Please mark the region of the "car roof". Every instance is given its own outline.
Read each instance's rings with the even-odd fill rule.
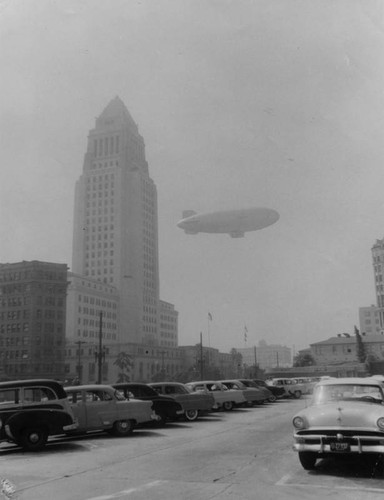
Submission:
[[[170,385],[175,386],[182,386],[186,385],[178,382],[154,382],[147,385],[154,386]]]
[[[207,384],[219,384],[222,382],[218,381],[207,380],[205,381],[192,381],[187,383],[186,385],[190,385]]]
[[[58,386],[62,387],[62,383],[58,381],[51,379],[27,379],[25,380],[17,380],[0,382],[0,388],[10,388],[18,386],[23,386],[25,387],[30,386],[43,385],[57,388]]]
[[[93,384],[89,384],[85,385],[80,385],[65,387],[65,391],[85,390],[92,390],[101,389],[105,390],[105,389],[109,390],[113,390],[114,389],[111,385]]]
[[[317,386],[334,385],[357,385],[355,384],[364,385],[373,385],[382,386],[378,380],[368,377],[364,378],[360,377],[346,377],[342,378],[326,379],[321,381],[317,383]]]

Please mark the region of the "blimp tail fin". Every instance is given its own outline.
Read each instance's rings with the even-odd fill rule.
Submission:
[[[184,219],[188,217],[190,217],[197,214],[196,213],[194,210],[186,210],[182,212],[182,218]]]

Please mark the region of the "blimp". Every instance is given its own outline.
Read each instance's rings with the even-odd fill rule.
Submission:
[[[243,238],[246,232],[260,230],[269,226],[278,221],[279,217],[279,213],[273,209],[262,207],[251,208],[205,213],[199,214],[192,210],[183,211],[182,218],[177,224],[178,227],[184,230],[186,234],[209,233],[227,233],[233,238]]]

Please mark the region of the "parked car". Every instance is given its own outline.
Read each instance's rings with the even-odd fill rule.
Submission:
[[[285,391],[283,387],[268,385],[267,384],[264,380],[260,379],[252,379],[254,383],[258,386],[267,388],[271,392],[273,397],[268,401],[272,402],[276,400],[276,399],[281,398],[285,395]]]
[[[161,395],[153,388],[144,383],[117,383],[112,386],[122,393],[126,399],[135,398],[141,400],[152,401],[152,408],[159,417],[159,424],[164,425],[168,420],[175,421],[179,416],[185,414],[182,405],[173,398]]]
[[[258,385],[252,380],[250,379],[239,379],[239,381],[249,388],[256,388],[261,391],[264,395],[265,399],[264,398],[264,402],[272,402],[276,399],[273,395],[271,391],[266,387]]]
[[[204,392],[212,395],[218,408],[226,411],[230,411],[235,407],[244,405],[247,401],[242,391],[229,389],[223,384],[217,381],[196,381],[187,383],[186,386],[194,392]]]
[[[294,435],[294,448],[298,453],[300,462],[304,469],[309,470],[314,469],[317,459],[336,455],[343,458],[353,455],[379,455],[384,453],[384,395],[382,386],[379,381],[369,378],[336,378],[319,382],[314,389],[313,398],[311,405],[298,413],[293,417]]]
[[[193,421],[197,419],[202,412],[208,412],[215,409],[215,402],[212,394],[194,393],[192,392],[183,384],[175,382],[157,382],[149,384],[152,387],[160,394],[172,397],[183,406],[184,414],[184,418],[188,421]]]
[[[281,387],[285,390],[285,397],[300,399],[302,395],[306,393],[306,389],[303,385],[298,383],[296,379],[292,378],[274,378],[267,382],[269,385]]]
[[[312,394],[313,392],[314,386],[315,386],[317,382],[308,377],[298,378],[296,377],[295,379],[297,383],[298,384],[302,385],[303,390],[302,394],[306,395],[308,394]]]
[[[29,451],[36,451],[42,449],[45,445],[49,436],[58,435],[77,428],[77,424],[65,392],[61,384],[55,380],[38,379],[34,380],[9,381],[0,383],[0,441],[9,441],[17,444]]]
[[[125,436],[131,434],[137,425],[143,423],[154,420],[158,418],[153,410],[151,401],[143,401],[132,399],[128,401],[119,391],[108,385],[95,385],[83,385],[67,387],[65,389],[73,411],[78,421],[78,428],[73,432],[78,433],[85,433],[91,431],[106,431],[117,436]]]
[[[265,396],[262,391],[255,387],[248,387],[238,380],[221,380],[220,382],[224,384],[228,389],[230,389],[242,391],[246,399],[246,406],[250,406],[263,403],[265,400]]]

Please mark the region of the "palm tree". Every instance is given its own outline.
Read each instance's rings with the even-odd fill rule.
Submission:
[[[119,353],[114,363],[121,371],[118,375],[118,379],[116,383],[129,382],[130,380],[130,376],[131,368],[133,368],[133,364],[132,357],[127,353],[123,351]]]

